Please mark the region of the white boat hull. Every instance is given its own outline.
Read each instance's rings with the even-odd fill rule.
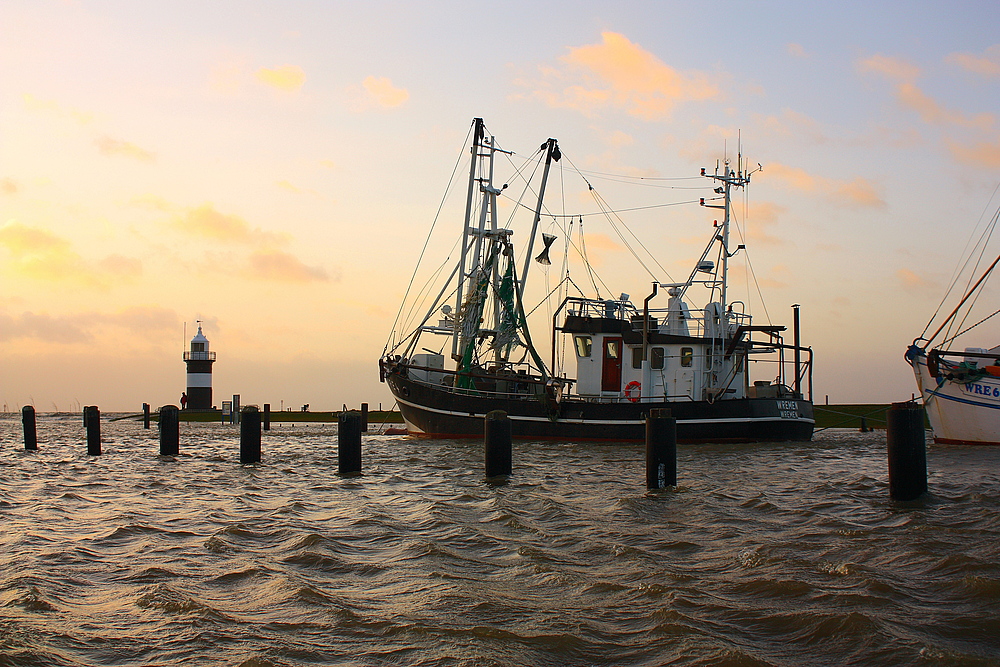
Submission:
[[[934,442],[939,444],[1000,445],[1000,378],[989,375],[967,383],[954,382],[946,379],[940,373],[938,377],[932,376],[927,366],[927,357],[922,355],[911,360],[917,383],[934,436]]]

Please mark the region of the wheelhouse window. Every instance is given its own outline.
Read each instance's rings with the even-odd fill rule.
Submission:
[[[653,347],[650,351],[650,367],[654,370],[662,370],[664,367],[664,358],[665,360],[664,348],[660,347]]]
[[[639,369],[642,367],[643,355],[643,348],[640,346],[632,348],[632,367],[635,369]]]
[[[575,336],[575,341],[577,356],[581,358],[586,358],[591,356],[592,352],[592,338],[589,336]]]
[[[682,367],[691,367],[693,362],[693,348],[689,347],[683,347],[680,352],[681,364]]]

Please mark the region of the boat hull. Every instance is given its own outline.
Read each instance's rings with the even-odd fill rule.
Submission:
[[[910,360],[933,433],[934,442],[940,444],[975,445],[1000,445],[1000,378],[988,376],[966,383],[948,381],[939,373],[937,377],[932,375],[927,366],[927,357],[922,355]]]
[[[575,398],[565,398],[559,403],[543,401],[533,397],[501,398],[458,393],[389,373],[386,379],[410,433],[439,437],[483,437],[485,414],[494,410],[504,410],[511,422],[512,436],[516,438],[580,441],[643,441],[645,437],[645,419],[651,409],[668,408],[677,420],[678,441],[684,443],[727,442],[805,441],[811,440],[814,425],[813,406],[809,401],[794,399],[733,399],[710,402],[634,402],[597,403]]]

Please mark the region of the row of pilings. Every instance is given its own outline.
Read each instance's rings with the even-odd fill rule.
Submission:
[[[890,498],[903,501],[914,500],[927,491],[926,451],[923,407],[914,403],[892,403],[887,416],[887,443]],[[651,490],[677,487],[677,437],[676,420],[668,409],[652,409],[646,420],[646,487]],[[503,410],[487,413],[484,424],[485,470],[487,478],[505,477],[512,474],[513,467],[511,422]],[[366,429],[364,414],[356,412],[342,412],[338,424],[338,473],[355,474],[362,471],[362,434]],[[256,405],[242,408],[240,416],[240,462],[245,465],[261,462],[262,416]],[[159,416],[160,455],[175,456],[179,454],[179,412],[177,406],[160,407]],[[83,411],[89,455],[101,455],[101,421],[98,406],[86,406]],[[25,406],[22,410],[25,450],[37,450],[36,414],[33,406]],[[144,426],[149,427],[149,405],[144,403]]]

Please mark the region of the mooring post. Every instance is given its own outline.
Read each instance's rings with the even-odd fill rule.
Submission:
[[[143,428],[148,430],[150,427],[150,406],[147,402],[142,404],[143,410]]]
[[[862,416],[861,421],[860,432],[865,433],[869,432],[870,430],[868,427],[866,417]]]
[[[179,411],[177,406],[170,405],[160,407],[159,414],[159,422],[158,422],[160,445],[160,455],[167,456],[175,456],[179,454]]]
[[[512,475],[512,436],[511,423],[505,411],[495,410],[486,414],[484,425],[485,462],[486,478]]]
[[[367,434],[368,430],[368,416],[369,408],[368,403],[361,403],[361,416],[362,432]]]
[[[362,418],[361,413],[353,412],[340,412],[338,426],[338,473],[343,474],[360,473],[362,468]]]
[[[257,406],[247,406],[242,408],[239,416],[241,437],[240,448],[241,464],[258,463],[261,459],[261,416]]]
[[[270,404],[266,403],[263,406],[263,430],[266,431],[270,430]]]
[[[677,435],[676,430],[676,419],[672,417],[670,409],[654,408],[650,412],[646,420],[646,481],[647,489],[658,489],[677,485],[676,456]]]
[[[892,403],[887,413],[887,441],[890,496],[893,500],[906,501],[913,500],[927,491],[927,476],[924,413],[923,407],[914,402]]]
[[[83,408],[82,415],[83,425],[86,429],[88,422],[88,410],[89,410],[91,406],[84,406]]]
[[[84,410],[84,419],[86,427],[87,435],[88,455],[98,456],[102,454],[101,437],[100,412],[98,406],[87,406]]]
[[[32,405],[27,405],[22,408],[22,420],[24,436],[24,448],[26,451],[31,450],[37,450],[36,412]]]

